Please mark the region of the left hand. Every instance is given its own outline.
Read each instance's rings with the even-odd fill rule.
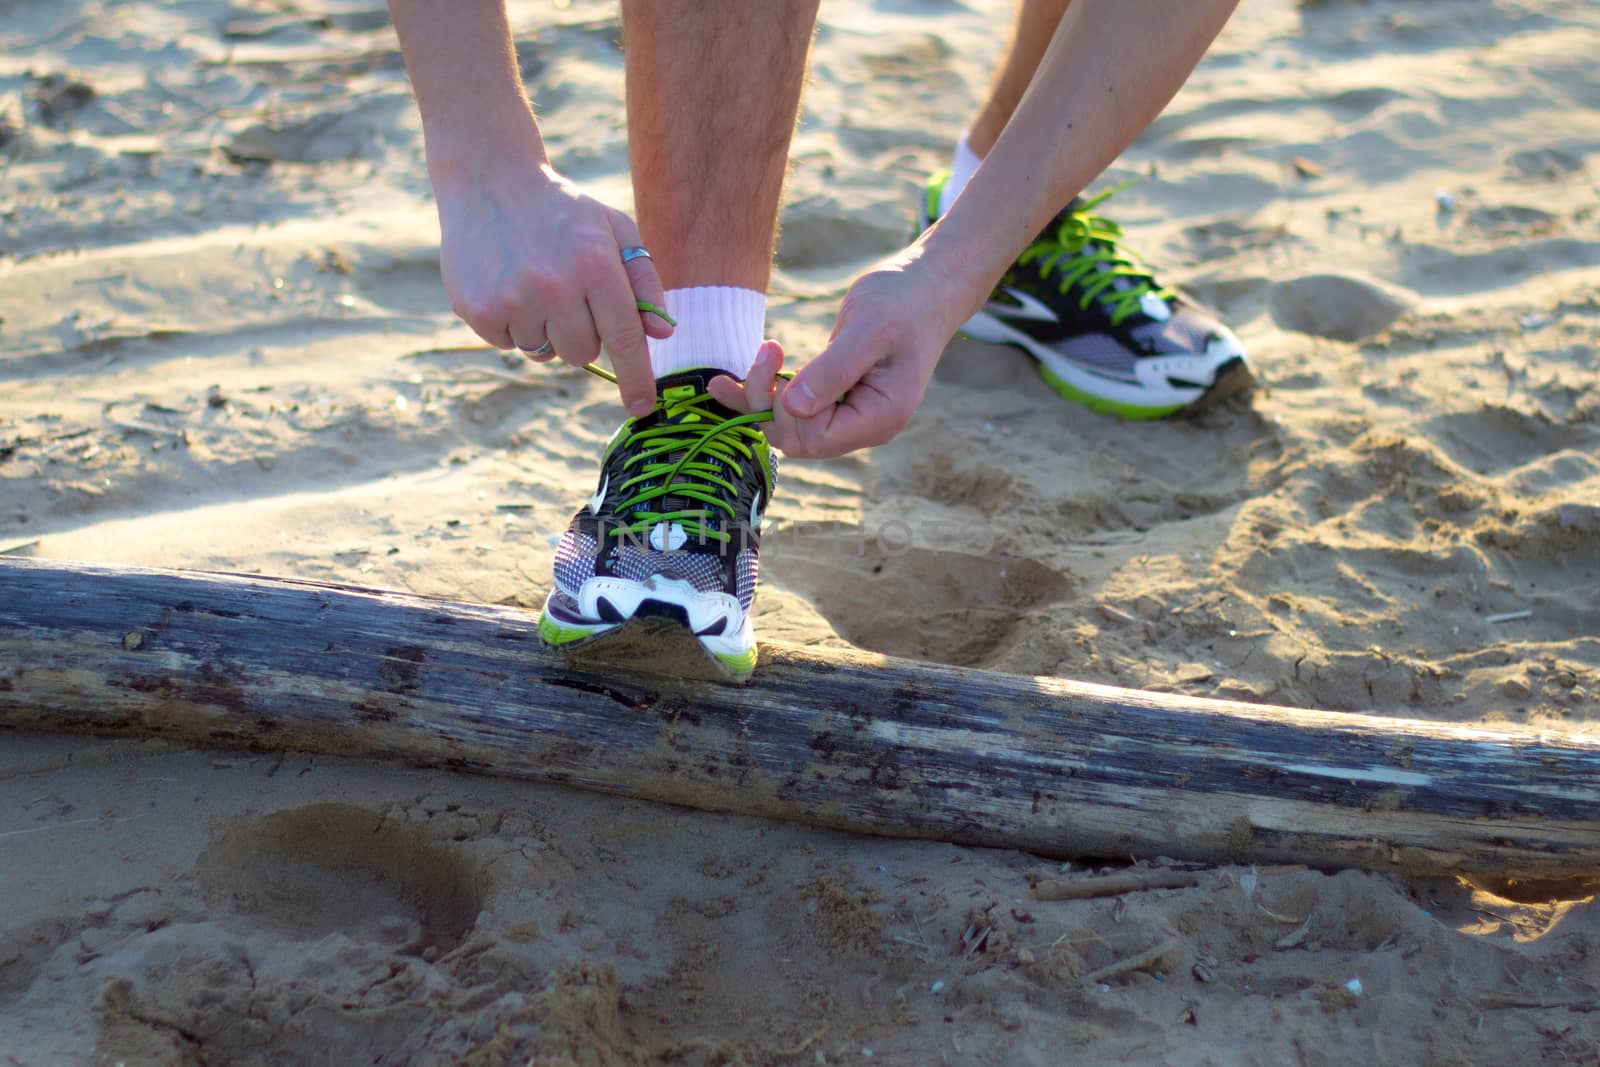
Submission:
[[[902,255],[875,267],[854,282],[844,300],[828,346],[789,382],[773,379],[783,354],[774,342],[765,343],[744,386],[727,377],[714,380],[710,388],[719,401],[742,412],[772,408],[775,418],[763,428],[771,442],[787,455],[817,458],[836,456],[891,440],[905,427],[920,404],[942,350],[959,325],[931,294],[940,292],[939,286],[924,279],[918,259]]]

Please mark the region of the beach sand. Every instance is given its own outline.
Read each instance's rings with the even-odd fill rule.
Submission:
[[[1258,394],[1190,420],[1135,426],[1056,400],[1017,352],[957,339],[907,432],[868,454],[784,465],[756,619],[762,636],[1126,686],[1338,710],[1596,731],[1600,704],[1600,11],[1590,2],[1245,2],[1187,88],[1098,186],[1139,178],[1105,206],[1138,251],[1226,314],[1253,353]],[[1595,1063],[1600,1053],[1600,906],[1595,899],[1519,902],[1455,881],[1408,883],[1384,874],[1229,866],[1201,871],[1198,886],[1075,903],[1031,900],[1027,880],[1064,867],[1028,854],[872,839],[510,782],[336,759],[192,751],[144,742],[0,734],[0,1063],[1060,1064]],[[263,572],[536,608],[547,588],[554,536],[592,490],[598,452],[621,416],[612,388],[578,371],[504,363],[449,314],[416,116],[392,32],[374,2],[9,3],[0,26],[0,549],[38,557]],[[820,350],[851,275],[909,239],[922,183],[943,164],[1002,44],[1009,6],[996,0],[883,0],[824,5],[784,219],[769,329],[799,359]],[[524,68],[558,167],[621,206],[629,200],[615,9],[579,0],[512,5]]]

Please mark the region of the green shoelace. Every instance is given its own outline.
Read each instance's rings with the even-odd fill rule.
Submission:
[[[1140,309],[1141,299],[1151,292],[1165,300],[1177,297],[1175,291],[1158,285],[1150,271],[1141,267],[1128,254],[1120,250],[1121,227],[1108,219],[1091,213],[1093,208],[1129,186],[1128,182],[1103,192],[1066,214],[1054,231],[1032,244],[1019,256],[1019,264],[1039,263],[1041,276],[1048,279],[1059,268],[1058,286],[1062,294],[1081,286],[1080,307],[1086,311],[1095,300],[1102,300],[1111,307],[1111,321],[1115,326]]]
[[[743,477],[746,463],[762,463],[765,443],[756,425],[774,418],[770,410],[727,417],[710,408],[711,393],[688,386],[669,387],[657,401],[657,410],[672,421],[665,424],[628,430],[617,447],[636,451],[622,462],[623,470],[633,473],[612,491],[631,494],[617,504],[616,513],[629,521],[623,525],[607,528],[612,536],[644,537],[650,527],[663,522],[678,523],[690,537],[728,542],[732,535],[707,524],[724,514],[729,521],[736,518],[734,506],[724,495],[738,496],[738,488],[729,477]],[[648,505],[670,496],[708,506],[658,511]],[[584,369],[614,384],[616,376],[593,363]]]

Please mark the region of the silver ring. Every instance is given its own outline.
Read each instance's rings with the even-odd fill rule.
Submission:
[[[553,343],[548,340],[536,348],[532,349],[522,349],[525,355],[536,358],[546,356],[553,352]]]
[[[625,264],[635,259],[641,258],[648,259],[653,259],[647,249],[642,246],[632,246],[621,250],[621,261]]]

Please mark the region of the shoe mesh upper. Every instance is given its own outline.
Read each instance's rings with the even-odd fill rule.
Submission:
[[[1063,288],[1058,278],[1076,255],[1064,249],[1060,254],[1012,264],[986,306],[1020,327],[1047,335],[1048,339],[1076,357],[1107,371],[1128,372],[1137,359],[1151,355],[1184,354],[1202,351],[1211,338],[1227,330],[1220,322],[1190,300],[1172,290],[1160,288],[1151,277],[1143,284],[1162,296],[1171,316],[1163,321],[1138,311],[1119,322],[1112,322],[1112,304],[1116,295],[1132,287],[1132,280],[1119,278],[1084,306],[1083,293],[1073,286]],[[1059,321],[1047,325],[1003,315],[1017,303],[1005,290],[1009,287],[1027,294],[1050,308]],[[1033,243],[1048,242],[1071,216],[1096,204],[1075,196],[1043,229]],[[1123,254],[1112,241],[1091,241],[1078,255],[1096,255],[1101,246],[1113,256]],[[1111,267],[1108,260],[1084,278],[1085,283]],[[925,212],[923,227],[931,226],[935,218]]]
[[[597,512],[586,508],[576,515],[556,548],[553,570],[558,589],[575,604],[585,582],[599,574],[641,584],[653,575],[687,582],[700,593],[731,593],[746,612],[752,605],[758,574],[758,534],[744,522],[757,492],[765,504],[776,482],[776,456],[768,449],[761,450],[768,468],[764,471],[744,459],[737,466],[721,466],[722,475],[735,485],[735,492],[718,491],[732,505],[734,517],[697,499],[672,493],[653,498],[647,507],[658,515],[685,509],[704,513],[701,517],[678,528],[685,536],[669,551],[652,546],[648,521],[643,532],[632,526],[637,512],[619,513],[617,509],[632,495],[659,482],[652,480],[628,485],[638,467],[629,465],[630,441],[625,437],[604,460],[609,489]],[[661,388],[688,383],[700,390],[716,372],[689,371],[663,378]],[[668,465],[683,459],[683,450],[663,457]],[[701,452],[699,462],[713,462],[712,453]],[[682,423],[688,432],[701,423],[692,420]],[[707,530],[705,537],[693,531]]]
[[[662,553],[624,538],[620,545],[613,549],[609,564],[610,574],[629,581],[642,582],[653,575],[671,579],[686,580],[701,593],[732,592],[746,611],[751,607],[759,569],[758,552],[749,547],[739,549],[734,565],[734,589],[726,588],[724,562],[715,544],[706,546],[707,551],[680,550]],[[595,566],[600,547],[593,534],[573,523],[557,546],[553,569],[557,586],[575,600],[584,582],[596,575]]]

